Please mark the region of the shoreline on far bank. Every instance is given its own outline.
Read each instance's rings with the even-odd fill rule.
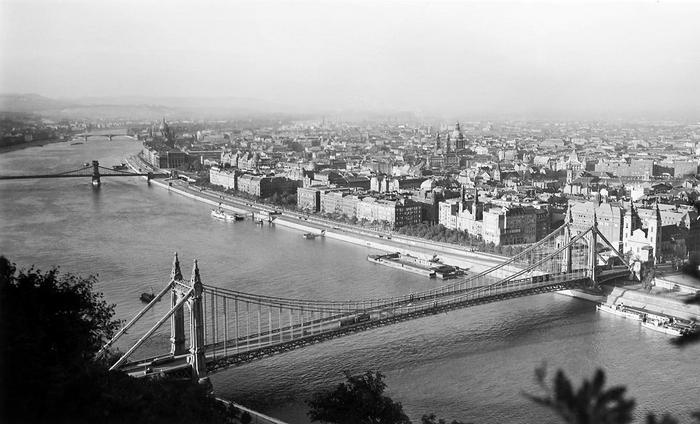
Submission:
[[[28,142],[24,142],[0,147],[0,154],[7,153],[24,149],[32,147],[40,147],[44,145],[71,141],[64,139],[57,138],[55,139],[37,140],[33,140]]]

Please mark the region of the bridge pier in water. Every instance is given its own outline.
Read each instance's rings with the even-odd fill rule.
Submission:
[[[93,172],[92,177],[92,185],[95,187],[99,187],[101,184],[100,176],[99,163],[97,160],[93,160],[92,163]]]

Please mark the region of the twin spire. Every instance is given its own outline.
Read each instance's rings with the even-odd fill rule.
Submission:
[[[171,280],[178,281],[182,281],[183,279],[178,256],[177,251],[174,254],[173,264],[171,272]],[[198,262],[195,258],[190,281],[193,286],[197,284],[201,285],[201,279],[198,266]]]

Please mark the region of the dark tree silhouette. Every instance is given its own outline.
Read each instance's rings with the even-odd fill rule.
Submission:
[[[448,422],[441,418],[439,420],[434,413],[432,413],[428,415],[423,415],[421,419],[421,424],[466,424],[460,421],[454,420],[448,423]]]
[[[69,274],[62,274],[55,268],[45,273],[33,268],[26,271],[20,271],[4,257],[0,256],[0,423],[114,423],[137,422],[166,423],[227,422],[235,411],[216,401],[206,389],[189,380],[154,379],[134,379],[121,372],[109,372],[105,360],[96,360],[95,355],[107,339],[113,335],[120,323],[113,319],[115,308],[104,301],[101,294],[92,291],[95,277],[83,278]]]
[[[545,396],[536,396],[525,393],[524,395],[531,400],[552,410],[560,416],[566,424],[624,424],[632,421],[632,415],[635,405],[634,399],[625,399],[625,386],[617,386],[604,390],[605,374],[602,369],[597,370],[592,381],[584,380],[578,391],[574,390],[571,383],[562,371],[558,371],[551,386],[546,383],[546,368],[544,365],[535,369],[536,380],[545,392]],[[653,412],[646,416],[646,424],[678,424],[677,419],[667,413],[658,418]],[[696,424],[700,424],[700,411],[690,413]]]
[[[537,382],[545,392],[545,396],[536,396],[529,394],[524,394],[527,398],[556,412],[568,424],[621,424],[630,423],[633,418],[632,413],[635,406],[635,400],[625,398],[626,387],[618,386],[605,390],[605,375],[601,368],[597,370],[592,381],[585,380],[577,391],[573,388],[571,383],[561,370],[557,371],[551,387],[546,381],[546,368],[543,366],[536,369],[535,373]]]
[[[340,424],[410,424],[409,418],[405,414],[401,405],[383,394],[386,387],[381,373],[368,371],[363,374],[354,376],[346,371],[345,375],[347,381],[338,385],[334,391],[315,394],[311,400],[307,402],[310,407],[308,414],[312,421]]]

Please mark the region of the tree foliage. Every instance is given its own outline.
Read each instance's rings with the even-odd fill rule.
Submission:
[[[435,414],[433,413],[432,413],[428,415],[423,415],[421,419],[421,424],[448,424],[448,423],[447,421],[441,418],[437,418]],[[466,424],[460,421],[454,420],[450,422],[449,423],[449,424]]]
[[[106,361],[96,359],[95,355],[101,347],[116,331],[120,323],[114,319],[114,306],[106,303],[101,294],[92,292],[96,277],[83,278],[69,274],[62,274],[55,268],[45,272],[32,268],[27,271],[19,270],[4,257],[0,256],[0,423],[113,423],[136,422],[169,423],[226,422],[233,412],[218,403],[208,391],[190,380],[154,379],[136,379],[120,372],[109,372]]]
[[[359,375],[352,375],[346,371],[346,382],[339,384],[334,391],[325,393],[317,393],[308,403],[310,407],[308,414],[312,421],[341,424],[411,424],[401,405],[383,394],[386,388],[382,373],[369,371]]]
[[[625,398],[626,387],[616,386],[608,389],[604,389],[605,381],[605,375],[601,368],[597,370],[592,381],[584,380],[580,388],[576,391],[562,370],[557,371],[551,386],[545,381],[547,369],[543,366],[536,369],[536,380],[545,392],[545,396],[536,396],[525,393],[525,396],[536,403],[549,408],[559,415],[568,424],[623,424],[632,422],[635,403],[634,399]]]

